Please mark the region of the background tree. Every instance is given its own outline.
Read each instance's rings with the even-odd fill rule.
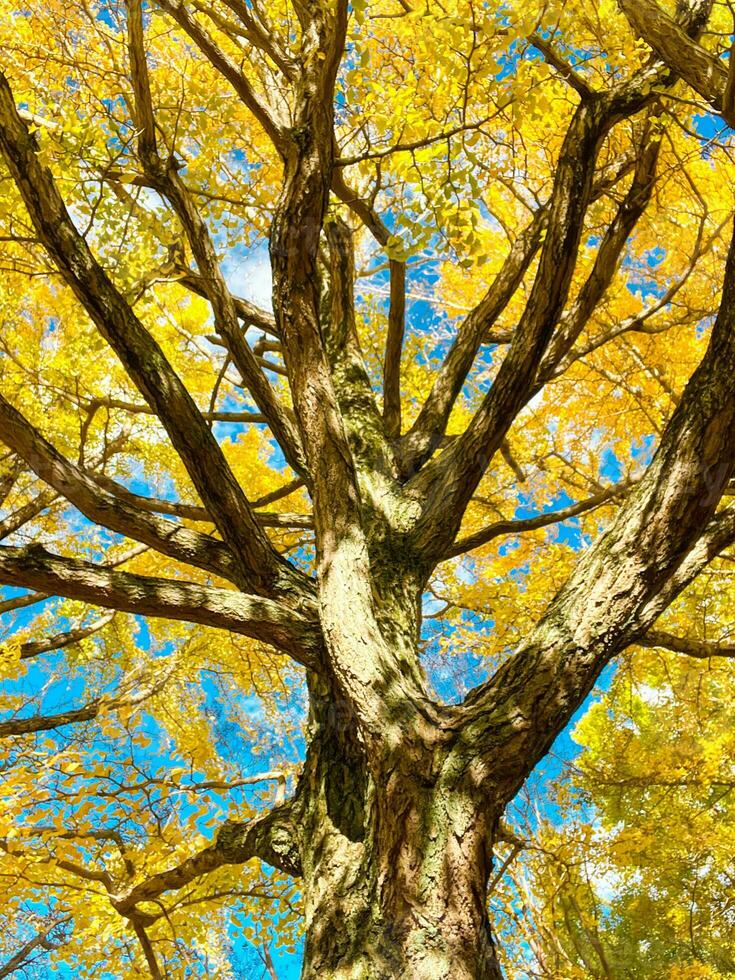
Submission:
[[[3,260],[0,461],[5,691],[2,888],[15,925],[1,972],[32,964],[40,950],[80,976],[98,974],[101,953],[119,976],[275,974],[271,943],[293,944],[304,911],[304,977],[501,977],[501,963],[554,976],[624,976],[653,948],[651,971],[730,970],[729,949],[704,940],[695,922],[701,902],[718,905],[728,848],[712,838],[728,806],[712,796],[729,744],[716,717],[728,688],[726,663],[706,691],[713,709],[703,722],[686,692],[703,686],[701,662],[729,653],[727,601],[735,511],[726,505],[735,463],[735,259],[730,144],[734,84],[725,58],[733,22],[728,8],[705,0],[666,11],[651,2],[415,5],[402,0],[185,3],[3,5],[0,128]],[[584,812],[571,789],[557,798],[567,829],[542,816],[509,829],[505,812],[601,676],[623,653],[631,667],[614,681],[612,719],[597,710],[584,724],[579,791],[595,797]],[[689,903],[688,945],[681,920],[643,937],[631,927],[645,858],[670,870],[661,902]],[[699,859],[686,850],[683,823],[698,800],[713,813]],[[678,795],[657,855],[651,799],[667,778]],[[601,921],[597,906],[605,860],[615,868],[617,920]],[[659,695],[658,655],[671,665],[670,695]],[[696,786],[681,756],[703,760]],[[599,880],[581,878],[580,845]],[[269,280],[260,302],[252,281],[258,271]],[[707,899],[692,893],[711,867]]]

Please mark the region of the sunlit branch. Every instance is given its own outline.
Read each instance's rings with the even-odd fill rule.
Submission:
[[[696,41],[653,0],[618,0],[619,6],[628,19],[634,31],[655,51],[659,58],[696,91],[720,114],[731,127],[735,127],[735,105],[731,100],[733,91],[728,70],[722,61],[711,54]]]
[[[321,640],[319,628],[301,615],[271,600],[205,585],[110,570],[95,564],[52,554],[37,545],[20,548],[0,546],[0,581],[7,584],[86,601],[91,604],[141,615],[181,620],[227,630],[260,640],[288,653],[299,662],[313,666],[318,663]]]
[[[400,371],[405,325],[406,293],[406,266],[404,261],[389,256],[390,283],[388,325],[383,363],[383,413],[387,438],[395,439],[400,435],[401,423],[401,408]],[[390,238],[390,232],[372,205],[363,199],[347,184],[341,169],[336,166],[332,176],[332,190],[362,222],[381,246],[386,247]]]
[[[182,3],[174,3],[169,0],[158,0],[158,5],[174,20],[217,71],[228,81],[241,100],[261,125],[280,153],[284,150],[284,123],[272,106],[268,105],[265,99],[257,94],[249,80],[233,61],[219,48],[212,38],[187,10]]]
[[[326,223],[325,234],[329,247],[329,306],[324,327],[325,350],[330,367],[337,397],[354,453],[369,466],[386,471],[390,469],[391,450],[384,438],[384,427],[374,399],[372,384],[367,372],[355,320],[354,281],[355,277],[352,229],[340,218],[335,218]]]
[[[77,708],[48,715],[34,715],[27,717],[14,717],[0,722],[0,737],[18,737],[39,732],[55,730],[70,725],[92,720],[101,713],[125,707],[134,707],[161,692],[176,665],[172,658],[172,662],[150,676],[150,668],[136,670],[122,680],[118,689],[114,694],[100,696]]]
[[[589,98],[595,94],[591,87],[556,51],[551,43],[537,33],[533,33],[529,39],[547,61],[571,87],[575,89],[582,98]]]
[[[301,873],[300,862],[294,840],[294,828],[292,824],[291,805],[288,801],[265,814],[246,823],[227,823],[220,830],[214,843],[171,869],[155,874],[127,891],[111,896],[112,905],[123,915],[134,916],[137,912],[136,906],[155,900],[166,892],[181,889],[196,879],[225,865],[243,864],[255,857],[297,878]]]
[[[636,644],[640,646],[665,649],[699,659],[708,659],[718,657],[730,658],[735,657],[735,645],[713,641],[702,640],[694,637],[681,637],[663,630],[654,629],[648,630],[646,634],[636,640]]]
[[[237,580],[238,576],[234,560],[228,548],[223,544],[200,532],[185,528],[164,519],[152,516],[111,493],[96,481],[106,479],[84,471],[61,455],[21,414],[0,395],[0,418],[3,441],[12,446],[36,474],[92,521],[139,541],[173,558],[213,572],[231,580]]]
[[[95,635],[111,622],[115,615],[115,611],[109,611],[91,624],[61,632],[41,640],[23,642],[20,649],[20,659],[30,659],[45,653],[64,649],[81,641]]]
[[[216,329],[226,343],[232,359],[261,412],[265,415],[272,431],[292,467],[303,476],[305,464],[295,423],[278,401],[246,339],[240,326],[236,307],[221,270],[208,227],[187,191],[172,159],[163,160],[159,157],[154,138],[148,139],[144,128],[139,138],[138,152],[143,167],[155,186],[168,199],[184,229],[198,267],[207,297],[212,307]],[[150,126],[153,133],[154,117],[146,61],[140,0],[134,0],[128,15],[129,44],[136,108],[143,119],[150,119]]]
[[[529,518],[519,518],[498,521],[481,530],[455,541],[445,558],[455,557],[487,544],[499,536],[519,534],[551,526],[593,510],[625,495],[634,484],[632,480],[610,487],[601,492],[570,506]]]

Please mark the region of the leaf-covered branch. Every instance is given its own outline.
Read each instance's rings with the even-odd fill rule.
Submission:
[[[35,715],[20,717],[13,717],[0,722],[0,738],[19,736],[45,731],[51,731],[65,726],[95,719],[101,713],[119,708],[136,706],[158,693],[164,686],[172,670],[172,664],[166,669],[159,671],[158,675],[146,676],[144,670],[133,671],[129,676],[123,679],[115,694],[98,696],[80,707],[48,715]]]
[[[224,544],[200,532],[185,528],[163,518],[157,517],[126,501],[105,489],[98,483],[93,474],[87,474],[60,453],[0,394],[0,418],[3,441],[14,449],[37,475],[73,504],[91,521],[146,544],[171,557],[234,581],[239,578],[232,554]]]

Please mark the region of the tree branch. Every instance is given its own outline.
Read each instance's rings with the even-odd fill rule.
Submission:
[[[62,919],[39,932],[20,947],[18,951],[10,959],[0,966],[0,978],[5,978],[18,971],[28,964],[29,957],[37,950],[52,951],[63,945],[63,941],[56,941],[52,934],[69,923],[71,919]]]
[[[153,184],[169,201],[183,227],[191,248],[214,315],[215,327],[225,342],[234,363],[260,410],[267,419],[272,432],[294,470],[304,476],[305,464],[298,433],[292,420],[277,399],[241,329],[235,304],[221,270],[208,228],[179,175],[177,166],[171,156],[166,162],[160,158],[155,144],[153,111],[144,45],[141,0],[132,0],[128,15],[128,37],[137,115],[150,123],[151,137],[142,129],[138,143],[138,154],[144,169]],[[181,6],[180,15],[185,16]]]
[[[630,23],[633,31],[645,41],[668,67],[686,82],[720,113],[731,128],[735,126],[735,105],[729,101],[729,73],[721,61],[703,48],[674,20],[652,0],[618,0],[618,4]],[[704,7],[711,8],[711,2]]]
[[[135,493],[103,474],[89,474],[93,480],[116,497],[142,512],[165,514],[183,519],[209,523],[214,523],[206,509],[197,505],[144,496]],[[313,522],[310,516],[305,514],[270,512],[256,512],[255,519],[260,526],[267,527],[302,529],[309,529],[313,527]]]
[[[577,74],[571,66],[560,57],[548,40],[542,37],[537,33],[532,33],[529,38],[532,45],[537,48],[549,65],[556,69],[559,74],[583,99],[590,98],[595,94],[593,90],[583,78]]]
[[[146,544],[163,554],[234,581],[239,577],[234,559],[226,545],[200,532],[185,528],[165,519],[153,516],[102,488],[108,481],[102,476],[84,471],[61,455],[21,414],[0,395],[0,422],[2,426],[2,440],[19,454],[34,472],[93,522]]]
[[[209,586],[110,570],[95,564],[51,554],[41,547],[33,545],[23,548],[0,546],[0,579],[3,583],[83,600],[92,604],[136,614],[191,622],[227,630],[259,640],[286,652],[301,664],[316,666],[320,658],[321,634],[314,622],[278,603],[264,598]]]
[[[355,276],[352,231],[338,216],[326,223],[325,232],[329,247],[329,308],[325,312],[323,327],[326,354],[335,391],[352,451],[359,464],[364,464],[366,469],[391,473],[393,466],[391,449],[385,438],[383,422],[377,408],[370,379],[367,372],[355,322],[354,285]]]
[[[388,324],[383,369],[383,415],[386,433],[389,439],[396,439],[400,436],[401,422],[400,367],[405,327],[406,277],[405,262],[389,257],[390,290]],[[381,246],[386,247],[390,238],[390,232],[374,208],[347,185],[342,169],[336,166],[332,175],[332,190],[362,222]]]
[[[169,678],[176,664],[172,662],[157,676],[145,677],[145,669],[136,670],[123,680],[117,692],[113,695],[104,695],[94,699],[81,707],[50,715],[36,715],[28,717],[16,717],[0,722],[0,738],[21,736],[42,731],[48,731],[96,718],[101,712],[139,704],[160,692]]]
[[[17,112],[7,80],[0,73],[0,147],[39,236],[65,278],[123,364],[127,372],[161,420],[224,540],[230,545],[241,568],[240,582],[247,588],[266,594],[283,587],[288,592],[303,593],[304,578],[272,548],[266,535],[255,522],[247,500],[210,431],[184,385],[168,363],[159,345],[148,333],[94,257],[71,220],[50,172],[39,163],[32,139]]]
[[[273,314],[238,296],[231,296],[237,315],[245,325],[251,325],[259,328],[274,337],[278,338],[275,318]],[[206,281],[202,276],[185,267],[177,268],[176,281],[191,291],[203,298],[209,300],[209,294]]]
[[[558,328],[538,369],[535,390],[539,390],[553,373],[554,369],[573,346],[607,290],[618,268],[623,251],[630,236],[649,203],[652,194],[661,144],[661,131],[656,125],[661,113],[655,112],[649,118],[637,157],[632,182],[613,219],[607,228],[598,249],[592,270],[568,312],[561,317]]]
[[[537,210],[531,221],[515,240],[501,268],[481,301],[464,320],[438,372],[432,388],[413,425],[402,439],[400,449],[402,471],[409,477],[417,473],[441,443],[451,411],[483,343],[500,341],[490,335],[489,331],[510,302],[540,247],[547,225],[551,200]],[[595,181],[591,196],[592,201],[597,200],[629,172],[634,163],[634,157],[625,155],[614,166],[603,171]],[[503,342],[511,342],[513,334],[503,338]]]
[[[284,143],[284,124],[264,99],[258,96],[247,78],[222,50],[217,46],[212,38],[191,15],[186,9],[183,3],[175,3],[170,0],[158,0],[158,6],[174,20],[218,72],[228,81],[241,100],[261,125],[278,151],[283,153]]]
[[[455,535],[466,505],[516,416],[529,397],[538,366],[559,319],[571,283],[587,207],[591,199],[596,159],[602,138],[616,122],[640,109],[649,97],[651,78],[643,72],[632,82],[601,97],[581,103],[573,115],[562,147],[548,209],[547,226],[538,268],[526,307],[492,386],[464,433],[414,478],[411,485],[425,505],[416,533],[416,543],[430,565],[437,553],[446,553]],[[464,355],[474,357],[475,344],[470,342]]]
[[[167,891],[178,890],[200,877],[225,865],[243,864],[255,857],[276,868],[298,878],[302,872],[296,840],[297,834],[291,811],[290,801],[246,823],[226,823],[219,831],[215,843],[187,859],[177,866],[154,875],[124,892],[111,896],[111,902],[119,913],[128,917],[136,916],[138,904],[154,901]]]
[[[60,650],[77,643],[96,634],[112,621],[115,615],[115,611],[109,611],[94,622],[86,626],[61,632],[42,640],[25,642],[21,645],[20,652],[21,659],[29,659],[45,653]]]
[[[735,391],[731,382],[735,367],[735,227],[726,264],[722,299],[705,357],[691,378],[661,440],[660,446],[643,478],[618,513],[610,528],[583,557],[532,633],[488,683],[469,696],[464,707],[468,717],[456,752],[466,766],[478,753],[493,752],[485,763],[504,799],[509,800],[584,699],[604,665],[622,649],[648,632],[658,617],[709,560],[735,538],[735,507],[715,515],[716,508],[735,470],[735,444],[731,438],[735,420]]]
[[[562,509],[541,514],[531,518],[500,520],[485,528],[455,542],[444,558],[455,557],[487,544],[500,535],[511,535],[536,530],[556,524],[595,509],[624,495],[633,485],[633,481],[626,481],[620,484],[609,487],[597,494]]]
[[[716,657],[735,658],[735,645],[703,640],[692,637],[683,637],[672,634],[665,630],[648,630],[646,634],[636,640],[636,645],[654,648],[662,648],[699,659],[708,659]]]

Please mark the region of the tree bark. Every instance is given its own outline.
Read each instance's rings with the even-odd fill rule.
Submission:
[[[483,793],[448,778],[448,748],[439,738],[431,743],[409,734],[377,766],[366,753],[346,702],[331,696],[322,681],[311,678],[312,725],[311,742],[296,804],[306,921],[306,944],[302,977],[307,978],[414,978],[418,980],[494,980],[502,977],[488,921],[486,904],[487,884],[492,868],[492,836],[499,814]]]

